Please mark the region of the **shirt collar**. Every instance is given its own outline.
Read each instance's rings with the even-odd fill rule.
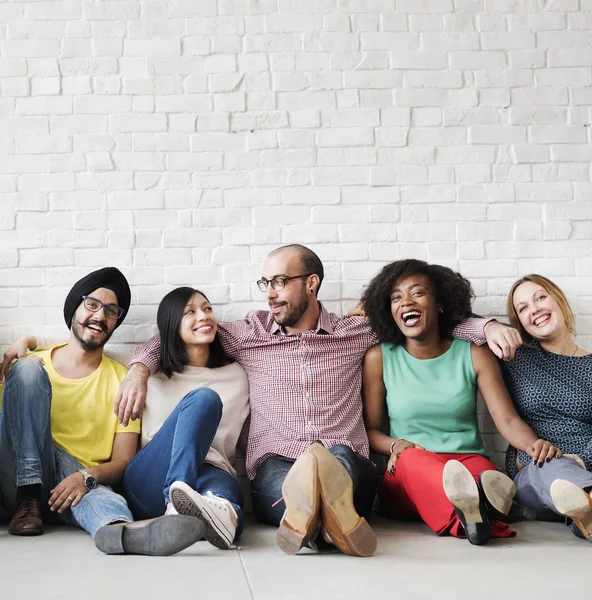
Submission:
[[[320,313],[317,326],[314,332],[318,334],[333,334],[334,330],[331,321],[330,315],[321,302],[318,302]],[[270,311],[268,318],[269,330],[272,335],[280,333],[284,335],[289,335],[281,326],[276,323],[271,312]]]

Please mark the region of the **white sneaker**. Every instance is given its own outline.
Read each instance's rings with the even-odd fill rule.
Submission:
[[[233,544],[237,526],[237,515],[230,502],[213,494],[209,490],[205,495],[201,495],[184,482],[176,481],[170,487],[170,500],[179,514],[193,516],[201,520],[206,526],[205,538],[208,542],[221,549],[228,549]]]
[[[165,515],[177,515],[179,514],[177,510],[175,508],[172,502],[168,502],[166,508]]]

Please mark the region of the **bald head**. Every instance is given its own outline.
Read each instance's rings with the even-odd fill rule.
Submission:
[[[314,293],[317,297],[324,277],[324,269],[321,261],[317,254],[307,247],[299,244],[290,244],[278,248],[272,251],[268,256],[268,258],[275,256],[281,253],[282,255],[298,257],[302,274],[314,274],[318,276],[319,282]]]

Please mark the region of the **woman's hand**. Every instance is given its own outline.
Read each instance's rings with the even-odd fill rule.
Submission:
[[[130,419],[135,420],[141,416],[144,406],[147,393],[147,381],[150,374],[148,368],[144,365],[140,363],[135,363],[130,369],[128,373],[120,385],[114,403],[114,411],[118,418],[119,423],[127,427]]]
[[[64,479],[52,490],[48,503],[52,512],[56,511],[60,514],[71,506],[76,506],[88,491],[84,483],[84,477],[80,472],[75,472]]]
[[[392,447],[392,452],[390,456],[389,460],[387,464],[387,471],[391,476],[394,472],[395,466],[397,461],[400,456],[406,449],[411,448],[416,448],[423,449],[422,447],[403,439],[399,439],[395,441]]]
[[[542,439],[538,439],[531,446],[526,449],[526,451],[532,459],[534,464],[535,463],[541,468],[545,461],[548,462],[553,458],[562,456],[562,452],[550,442]]]

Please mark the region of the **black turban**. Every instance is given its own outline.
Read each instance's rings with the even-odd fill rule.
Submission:
[[[117,304],[125,311],[122,316],[116,322],[115,329],[122,323],[129,308],[131,300],[131,294],[128,282],[124,275],[116,267],[106,267],[90,273],[78,281],[74,285],[68,294],[65,301],[63,314],[67,327],[71,327],[73,317],[77,309],[82,302],[82,296],[90,295],[91,293],[99,288],[105,288],[114,292],[117,298]]]

